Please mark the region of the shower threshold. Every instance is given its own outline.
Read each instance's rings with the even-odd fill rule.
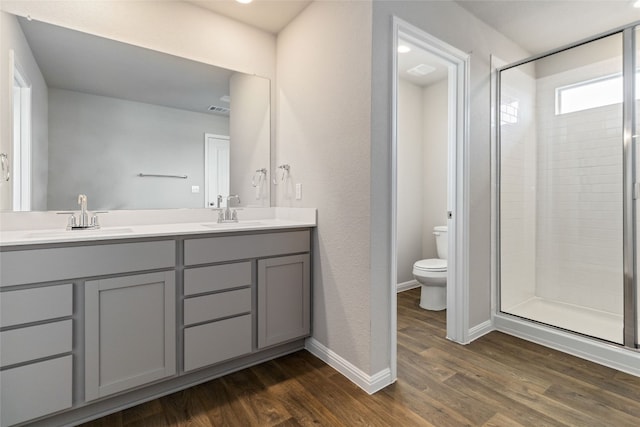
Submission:
[[[502,310],[503,312],[556,327],[619,344],[623,344],[623,316],[621,315],[538,297],[532,297],[507,309]]]

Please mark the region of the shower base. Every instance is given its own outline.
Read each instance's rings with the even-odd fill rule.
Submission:
[[[623,343],[623,316],[616,314],[537,297],[533,297],[527,300],[502,311],[506,313],[589,336],[621,344]]]

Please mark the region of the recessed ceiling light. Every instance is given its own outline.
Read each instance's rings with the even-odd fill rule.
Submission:
[[[398,53],[407,53],[411,51],[411,49],[409,46],[403,45],[399,45],[397,49],[398,51]]]
[[[248,4],[252,2],[254,0],[236,0],[236,2],[243,4]]]
[[[640,0],[638,0],[634,2],[633,5],[634,8],[640,8]]]

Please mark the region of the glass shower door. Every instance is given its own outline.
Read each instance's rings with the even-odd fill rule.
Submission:
[[[623,345],[624,311],[623,262],[623,85],[622,32],[523,64],[500,71],[499,120],[499,201],[500,311],[538,322]]]

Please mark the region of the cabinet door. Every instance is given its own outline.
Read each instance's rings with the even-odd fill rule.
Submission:
[[[310,331],[310,279],[309,254],[299,255],[258,260],[258,347],[263,348],[308,335]]]
[[[85,399],[88,401],[148,383],[175,374],[176,370],[175,323],[175,271],[170,271],[98,280],[85,283]]]

